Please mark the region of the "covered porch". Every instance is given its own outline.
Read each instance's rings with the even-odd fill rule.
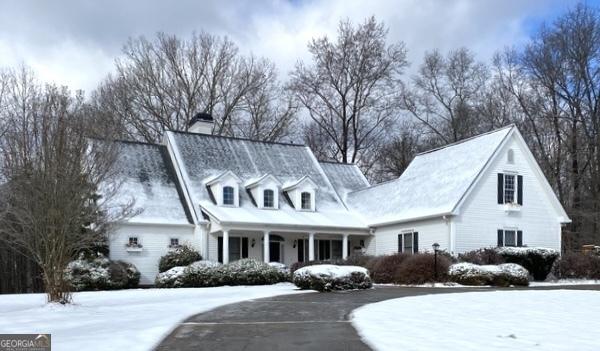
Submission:
[[[296,262],[302,262],[316,260],[345,259],[352,253],[366,253],[372,236],[367,231],[336,229],[306,230],[283,228],[245,228],[224,226],[212,229],[208,236],[208,259],[225,263],[244,258],[252,258],[268,262],[279,262],[288,266]]]

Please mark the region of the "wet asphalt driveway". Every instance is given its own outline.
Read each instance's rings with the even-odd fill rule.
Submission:
[[[457,293],[469,291],[490,291],[494,289],[470,288],[451,288],[377,287],[371,290],[327,293],[312,293],[274,297],[247,301],[228,305],[193,316],[181,323],[157,346],[156,350],[263,350],[267,351],[324,350],[328,351],[347,350],[370,350],[367,346],[362,342],[350,322],[351,311],[366,304],[394,298],[440,293]],[[600,286],[573,286],[568,289],[590,289],[599,290]]]

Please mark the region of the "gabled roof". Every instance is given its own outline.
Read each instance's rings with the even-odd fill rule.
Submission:
[[[282,184],[277,178],[272,175],[268,174],[264,174],[263,176],[255,178],[252,178],[248,180],[244,183],[244,186],[249,189],[257,186],[269,180],[270,180],[275,183],[279,186],[283,185]]]
[[[231,171],[225,171],[225,172],[215,175],[207,177],[203,182],[204,182],[206,186],[210,186],[224,180],[228,178],[234,179],[237,183],[241,183],[242,181],[240,178]]]
[[[286,226],[323,227],[335,228],[342,227],[365,231],[369,228],[359,216],[347,210],[320,165],[309,148],[303,145],[266,142],[210,135],[168,131],[166,136],[180,169],[192,202],[200,206],[200,210],[222,225],[229,223]],[[289,185],[308,178],[318,189],[315,197],[318,212],[298,212],[285,201],[280,201],[280,209],[273,211],[264,211],[253,204],[247,191],[239,191],[240,203],[238,208],[216,206],[211,200],[204,182],[228,171],[232,172],[245,184],[251,184],[266,175],[271,175],[283,184]]]
[[[378,225],[453,214],[456,207],[486,166],[493,156],[515,127],[513,125],[419,154],[413,160],[401,176],[397,179],[349,193],[347,197],[348,205],[367,219],[370,225]]]
[[[297,188],[306,183],[308,183],[314,188],[318,188],[318,185],[308,176],[304,176],[300,178],[300,179],[292,181],[287,181],[289,182],[284,183],[282,189],[285,191],[289,191]]]
[[[117,141],[118,149],[118,156],[115,164],[116,170],[122,181],[115,198],[111,199],[111,203],[115,205],[124,205],[134,200],[133,209],[138,213],[127,222],[139,223],[186,224],[193,223],[190,212],[183,200],[183,194],[165,146],[161,145],[124,141]]]
[[[333,162],[320,161],[320,164],[339,196],[344,200],[345,200],[348,193],[366,188],[370,186],[368,181],[358,167],[354,164],[348,164]]]

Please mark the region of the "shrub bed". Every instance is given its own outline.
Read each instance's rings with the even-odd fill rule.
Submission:
[[[397,267],[393,276],[393,282],[399,284],[406,284],[415,285],[433,282],[444,282],[448,280],[448,269],[451,264],[451,262],[446,256],[437,254],[437,281],[436,278],[436,267],[434,254],[428,253],[424,253],[422,254],[415,254],[403,259]]]
[[[396,272],[404,261],[413,255],[401,253],[396,253],[396,254],[381,256],[373,263],[370,271],[373,281],[380,284],[395,283]]]
[[[324,264],[326,265],[314,265],[301,268],[295,271],[293,275],[293,281],[295,285],[302,289],[309,289],[324,292],[338,290],[366,289],[372,287],[372,282],[366,268],[357,266],[341,266]]]
[[[560,255],[557,250],[545,248],[525,247],[501,247],[496,249],[499,254],[504,258],[507,263],[515,263],[520,265],[527,269],[536,281],[542,281],[546,279],[552,268],[554,262]]]
[[[159,273],[165,272],[170,269],[174,267],[182,266],[186,266],[202,259],[201,255],[194,249],[186,245],[183,245],[169,252],[165,255],[160,258],[159,265]]]
[[[179,266],[171,269],[158,275],[155,282],[156,286],[161,288],[176,287],[211,287],[229,285],[266,285],[289,281],[289,274],[275,267],[263,262],[251,259],[243,259],[224,265],[209,261],[198,261],[186,266]]]
[[[552,269],[552,273],[556,278],[563,279],[600,279],[600,256],[591,254],[573,253],[567,253],[555,261]]]
[[[65,270],[65,277],[74,291],[108,290],[113,289],[134,288],[139,284],[140,274],[134,265],[121,261],[112,261],[100,254],[98,256],[85,258],[83,255],[76,260],[69,263]]]
[[[506,262],[503,256],[499,254],[496,248],[483,248],[471,251],[463,253],[458,255],[458,261],[463,262],[471,263],[479,265],[496,265],[501,264]]]
[[[483,285],[504,286],[516,285],[521,286],[525,286],[529,285],[528,279],[529,273],[525,268],[517,264],[512,263],[508,263],[497,265],[478,265],[470,263],[458,263],[450,266],[448,273],[449,280],[464,285],[472,285],[479,286]]]

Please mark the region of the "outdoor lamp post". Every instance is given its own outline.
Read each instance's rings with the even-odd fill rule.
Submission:
[[[434,273],[435,281],[436,283],[438,279],[437,260],[437,254],[440,246],[437,242],[433,244],[432,247],[434,251]]]

